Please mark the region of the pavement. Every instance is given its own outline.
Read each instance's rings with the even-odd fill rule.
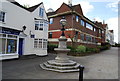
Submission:
[[[26,58],[14,60],[3,61],[2,64],[2,78],[5,79],[79,79],[79,72],[66,73],[62,73],[50,71],[43,70],[39,65],[40,64],[49,60],[53,60],[56,56],[56,54],[48,54],[48,56],[42,57],[38,57],[38,56],[25,59]],[[69,56],[70,59],[79,63],[85,66],[84,73],[84,79],[118,79],[118,48],[113,47],[109,50],[108,50],[95,54],[94,54],[87,56],[77,57],[73,56]]]

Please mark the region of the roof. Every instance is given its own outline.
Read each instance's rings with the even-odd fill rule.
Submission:
[[[14,0],[6,0],[14,4],[15,5],[19,6],[19,7],[24,9],[30,12],[32,12],[38,7],[40,7],[38,6],[44,3],[42,2],[34,6],[27,8],[23,6]]]
[[[107,26],[107,24],[103,24],[103,28],[106,28]]]
[[[100,22],[96,21],[95,24],[101,28],[105,29],[102,23],[103,22]]]
[[[56,13],[61,7],[63,5],[67,6],[70,10],[70,11],[74,11],[72,10],[77,11],[78,8],[80,8],[80,14],[83,15],[83,14],[80,4],[75,5],[71,6],[70,6],[65,3],[63,3],[56,11],[52,12],[48,12],[47,15],[48,16],[55,15]]]
[[[42,2],[34,6],[28,8],[27,10],[31,12],[32,12],[42,4],[44,3]]]
[[[113,30],[108,30],[112,33],[113,33]]]

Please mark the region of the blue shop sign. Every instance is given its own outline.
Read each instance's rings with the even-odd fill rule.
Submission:
[[[6,28],[2,28],[2,31],[0,30],[1,33],[9,34],[18,35],[20,34],[20,31],[14,29]]]

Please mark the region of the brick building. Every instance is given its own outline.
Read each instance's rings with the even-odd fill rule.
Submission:
[[[95,46],[99,44],[99,45],[103,42],[105,42],[105,30],[102,23],[96,22],[91,21],[91,20],[84,16],[84,15],[81,8],[80,4],[76,5],[68,4],[68,5],[64,3],[55,11],[52,10],[52,9],[47,13],[50,24],[49,22],[49,40],[47,40],[51,43],[58,43],[58,38],[59,38],[61,34],[61,29],[60,20],[63,16],[67,21],[67,23],[65,27],[66,31],[65,29],[65,35],[68,40],[67,39],[69,45],[72,41],[78,43],[76,44],[81,44],[90,46],[92,46],[90,45]],[[72,39],[74,40],[71,40]]]

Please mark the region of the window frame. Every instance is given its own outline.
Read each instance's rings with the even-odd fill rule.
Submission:
[[[0,11],[0,22],[5,23],[6,19],[5,21],[6,16],[6,12],[2,11]],[[4,16],[3,14],[4,12]]]

